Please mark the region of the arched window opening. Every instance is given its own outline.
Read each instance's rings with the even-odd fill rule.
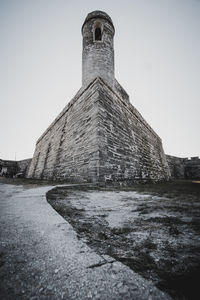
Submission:
[[[101,28],[97,27],[95,30],[95,41],[101,41],[102,39],[102,37]]]

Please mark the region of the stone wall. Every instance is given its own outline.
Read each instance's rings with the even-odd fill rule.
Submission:
[[[23,178],[24,176],[25,178],[28,173],[28,170],[30,166],[31,162],[32,159],[26,159],[18,161],[17,162],[17,172],[22,174]]]
[[[20,173],[21,177],[26,177],[29,165],[30,165],[31,161],[31,159],[27,159],[19,161],[5,160],[0,159],[0,176],[11,177],[13,177]]]
[[[17,172],[17,163],[16,161],[8,160],[4,160],[0,159],[0,176],[11,177],[13,177]]]
[[[191,157],[191,159],[187,159],[185,162],[185,178],[188,179],[200,179],[200,158],[198,157]]]
[[[34,156],[29,169],[28,177],[37,178],[77,181],[97,182],[101,183],[110,182],[127,182],[150,181],[152,182],[169,179],[169,170],[163,150],[161,140],[132,105],[128,103],[124,93],[119,97],[120,92],[112,89],[101,79],[97,78],[86,89],[81,89],[71,102],[70,102],[37,142]]]
[[[199,157],[183,158],[167,155],[166,156],[170,170],[171,176],[174,179],[200,179],[200,161]]]
[[[166,156],[170,170],[171,177],[174,179],[184,179],[185,177],[185,158],[181,158],[173,156],[166,155]]]
[[[108,86],[103,80],[99,80],[98,84],[99,86],[99,99],[98,103],[99,109],[98,119],[99,121],[98,132],[100,152],[100,181],[123,182],[129,183],[140,182],[155,182],[169,179],[169,169],[163,149],[161,140],[136,109],[123,97],[124,93],[119,98],[119,92],[117,93]]]
[[[37,142],[35,152],[28,173],[28,177],[35,178],[59,180],[96,182],[97,178],[99,159],[99,155],[97,139],[97,95],[96,86],[94,81],[85,89],[81,89],[68,105],[64,109],[61,113],[45,132]]]

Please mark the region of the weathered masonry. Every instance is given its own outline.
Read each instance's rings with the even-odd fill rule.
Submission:
[[[113,42],[115,30],[111,19],[105,12],[95,11],[87,15],[82,27],[83,44],[82,61],[82,87],[71,101],[37,141],[35,152],[28,173],[28,177],[45,179],[93,182],[102,184],[106,182],[120,182],[133,183],[138,181],[153,182],[169,179],[169,169],[163,149],[161,140],[136,109],[130,102],[128,95],[115,78],[114,65],[114,49]]]
[[[173,179],[200,179],[200,159],[199,157],[183,158],[176,157],[174,156],[166,155],[166,156],[170,170],[172,180]]]
[[[18,161],[6,160],[4,160],[0,159],[0,178],[1,176],[8,177],[16,177],[14,176],[26,177],[28,173],[28,169],[30,165],[31,161],[31,159],[26,159]]]

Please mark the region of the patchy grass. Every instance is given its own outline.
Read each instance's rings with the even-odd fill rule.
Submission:
[[[127,265],[133,270],[145,278],[154,282],[157,287],[171,295],[173,299],[199,299],[200,293],[199,285],[200,269],[200,184],[189,181],[179,181],[165,184],[139,185],[122,189],[116,188],[99,189],[86,187],[57,188],[47,193],[47,198],[49,202],[74,228],[77,232],[79,238],[83,238],[88,244],[92,248],[100,254],[107,254]],[[110,221],[117,214],[117,224],[115,227]],[[100,203],[103,198],[104,200],[103,204]],[[112,203],[109,207],[108,202]]]

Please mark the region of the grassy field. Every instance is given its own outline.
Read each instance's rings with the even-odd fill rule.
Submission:
[[[189,181],[177,181],[163,184],[136,185],[132,187],[120,189],[111,187],[102,189],[83,187],[61,188],[57,188],[47,193],[47,198],[49,202],[75,229],[79,237],[85,241],[90,247],[100,254],[106,254],[111,256],[127,265],[133,270],[145,278],[154,282],[157,287],[171,295],[173,299],[200,299],[199,281],[200,275],[200,183]]]

